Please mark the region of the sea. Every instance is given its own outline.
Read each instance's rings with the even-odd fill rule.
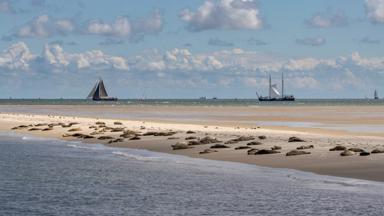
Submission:
[[[169,106],[171,105],[194,106],[272,106],[341,106],[359,106],[384,105],[384,99],[380,99],[376,100],[372,99],[298,99],[295,101],[282,101],[266,102],[268,101],[261,102],[256,99],[120,99],[117,101],[109,101],[105,102],[99,101],[95,101],[84,99],[0,99],[0,105],[98,105],[102,104],[119,106],[117,105],[165,105]]]
[[[215,215],[219,216],[232,215],[261,215],[265,216],[288,215],[298,216],[303,215],[338,215],[342,216],[355,215],[384,215],[384,183],[354,179],[326,176],[286,169],[275,169],[237,163],[198,159],[143,150],[114,148],[96,144],[92,145],[52,139],[45,139],[10,132],[0,134],[0,215],[10,216],[15,215],[41,216],[50,215],[146,215]]]

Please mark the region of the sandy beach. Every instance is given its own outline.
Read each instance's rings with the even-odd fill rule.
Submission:
[[[0,106],[0,130],[4,132],[11,132],[69,140],[80,140],[87,143],[100,143],[114,147],[127,147],[215,160],[232,161],[270,167],[294,169],[326,175],[355,178],[378,181],[384,181],[384,152],[383,132],[363,130],[366,125],[384,126],[384,120],[381,107],[373,106],[352,107],[346,110],[345,107],[257,107],[208,107],[154,106],[61,106],[41,105],[39,106],[13,106],[13,112],[9,110],[12,106]],[[259,122],[301,122],[301,124],[281,126],[256,124]],[[322,127],[307,126],[305,122],[311,122]],[[288,142],[292,137],[300,138],[296,141]],[[334,127],[334,125],[346,125],[351,127]],[[370,154],[366,156],[360,156],[362,151]],[[358,127],[362,129],[355,131],[349,129]],[[340,148],[335,151],[329,151],[336,146]],[[350,156],[341,156],[342,152]],[[301,154],[292,156],[286,154]]]

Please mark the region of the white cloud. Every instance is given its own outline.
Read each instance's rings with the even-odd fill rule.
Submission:
[[[30,62],[34,60],[36,58],[35,57],[30,51],[26,44],[22,42],[19,42],[12,45],[7,49],[0,53],[0,68],[6,69],[10,71],[24,70],[28,70]]]
[[[4,37],[9,39],[38,37],[42,38],[51,37],[59,35],[65,35],[72,34],[76,35],[87,34],[91,34],[110,37],[142,37],[147,34],[155,34],[161,31],[163,27],[163,19],[161,14],[157,9],[148,16],[137,20],[131,20],[127,17],[121,16],[110,22],[99,19],[93,19],[87,22],[83,23],[83,25],[76,23],[71,19],[65,18],[60,19],[51,17],[45,14],[36,17],[15,30],[12,34]],[[0,1],[0,11],[2,5]]]
[[[60,19],[62,20],[58,20],[55,22],[55,26],[56,26],[58,31],[64,33],[68,32],[72,32],[75,28],[74,25],[71,20],[65,19]]]
[[[20,28],[11,36],[15,38],[38,37],[49,37],[54,36],[59,34],[62,35],[67,34],[73,32],[75,28],[74,25],[71,20],[67,19],[53,19],[51,18],[47,15],[41,15],[37,17],[36,17],[26,24],[20,27]]]
[[[86,28],[86,33],[100,35],[120,37],[137,36],[137,35],[141,36],[147,34],[155,34],[161,31],[163,26],[163,19],[161,14],[157,9],[148,16],[141,18],[137,20],[131,20],[126,17],[117,17],[114,21],[109,23],[102,20],[92,20],[87,23]]]
[[[374,23],[384,23],[384,0],[365,0],[366,14],[369,20],[370,20]]]
[[[42,54],[32,54],[24,42],[19,42],[12,45],[0,53],[0,73],[18,74],[22,72],[32,72],[28,74],[51,73],[60,74],[73,73],[79,76],[84,73],[109,74],[114,71],[123,72],[119,76],[144,82],[158,80],[166,80],[168,84],[181,86],[185,84],[192,85],[195,81],[205,86],[212,86],[229,88],[243,84],[249,88],[263,88],[266,83],[266,79],[270,73],[273,77],[280,77],[281,72],[285,72],[288,89],[335,89],[340,90],[349,88],[362,89],[368,87],[370,82],[378,82],[384,70],[384,57],[368,58],[362,56],[357,52],[347,56],[326,59],[312,58],[308,57],[304,58],[282,59],[262,53],[240,49],[233,49],[202,53],[193,53],[189,50],[176,48],[168,51],[162,52],[155,50],[146,51],[133,56],[115,56],[106,54],[100,50],[92,50],[81,52],[67,52],[58,44],[45,44]]]
[[[185,9],[179,13],[180,18],[188,24],[188,28],[193,31],[199,31],[211,29],[260,29],[263,23],[260,17],[260,13],[258,8],[256,4],[253,0],[223,0],[215,1],[207,0],[194,12],[189,9]]]
[[[125,58],[117,56],[112,56],[104,54],[101,50],[93,50],[80,53],[66,53],[61,46],[57,44],[46,44],[41,55],[35,55],[30,52],[26,44],[22,42],[19,42],[12,45],[7,49],[0,53],[0,68],[5,69],[8,71],[28,71],[37,72],[44,70],[56,72],[61,72],[72,71],[76,72],[84,70],[97,70],[112,69],[125,71],[129,70],[129,68]]]
[[[128,66],[124,58],[117,56],[110,56],[105,54],[99,50],[94,50],[88,51],[81,53],[65,53],[61,46],[56,44],[50,45],[45,45],[43,53],[42,58],[45,64],[42,66],[46,67],[48,66],[56,71],[75,70],[83,70],[87,69],[92,70],[96,70],[110,68],[120,70],[129,70]]]
[[[128,36],[131,32],[131,26],[130,22],[127,17],[118,17],[111,23],[107,23],[101,20],[93,20],[88,23],[87,29],[87,33],[92,34],[104,35],[113,36]]]
[[[161,31],[162,31],[163,25],[163,19],[162,15],[159,10],[154,10],[149,16],[141,18],[136,21],[133,22],[133,29],[134,33],[139,34],[155,34]]]
[[[314,15],[309,19],[306,21],[309,26],[317,28],[324,28],[337,27],[344,26],[348,24],[348,19],[344,13],[342,12],[335,12],[335,13],[329,10],[323,13],[318,13]]]
[[[320,86],[321,86],[320,82],[313,77],[307,76],[296,76],[298,77],[289,78],[287,81],[287,82],[294,83],[298,89],[316,89]]]

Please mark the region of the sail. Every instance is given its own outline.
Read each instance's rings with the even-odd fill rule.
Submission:
[[[87,99],[92,99],[93,98],[96,91],[98,87],[98,84],[100,83],[96,83],[87,97]]]
[[[99,98],[108,97],[108,95],[104,85],[103,80],[100,80],[99,83]]]
[[[270,88],[271,94],[271,98],[281,98],[281,95],[277,88],[277,86],[278,85],[274,84],[272,85],[271,86],[271,90]]]
[[[94,99],[107,98],[108,96],[107,92],[104,85],[103,80],[99,79],[101,80],[95,84],[95,85],[87,97],[87,99]]]
[[[378,94],[376,89],[374,92],[374,98],[377,99],[378,99]]]

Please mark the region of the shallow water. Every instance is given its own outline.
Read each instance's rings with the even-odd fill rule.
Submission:
[[[291,170],[263,168],[253,165],[205,160],[132,149],[111,148],[100,145],[90,145],[73,142],[39,139],[10,134],[0,136],[0,215],[384,215],[384,184],[380,183],[360,180],[331,177]]]

